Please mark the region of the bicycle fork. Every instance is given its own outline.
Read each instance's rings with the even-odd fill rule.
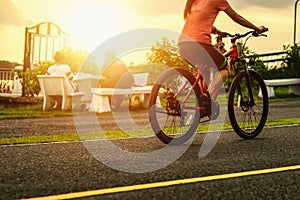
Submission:
[[[250,101],[249,100],[246,104],[242,91],[241,86],[242,85],[238,84],[238,99],[237,106],[239,107],[243,107],[241,106],[245,107],[250,108],[254,106],[255,104],[253,93],[251,80],[250,78],[250,74],[247,69],[246,72],[246,89],[247,87],[249,97],[248,97]]]

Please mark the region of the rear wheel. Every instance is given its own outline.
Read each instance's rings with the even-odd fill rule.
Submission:
[[[229,91],[228,106],[229,117],[233,128],[237,134],[241,137],[245,139],[251,139],[256,137],[263,129],[267,119],[268,113],[268,96],[266,87],[264,81],[260,75],[256,71],[252,70],[248,70],[248,73],[243,71],[238,74],[233,81]]]
[[[162,73],[155,82],[150,96],[149,107],[149,113],[152,129],[160,140],[166,144],[172,143],[173,144],[180,144],[185,142],[193,136],[197,129],[200,118],[200,113],[198,106],[200,91],[198,83],[193,89],[192,87],[195,82],[195,77],[190,72],[183,68],[170,68]]]

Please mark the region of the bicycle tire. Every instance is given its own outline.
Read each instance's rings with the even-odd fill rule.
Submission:
[[[150,95],[149,106],[149,116],[152,128],[159,140],[166,144],[182,144],[190,139],[195,133],[199,124],[200,117],[200,113],[199,109],[186,108],[186,106],[191,106],[198,107],[200,94],[200,89],[197,83],[193,90],[192,86],[196,80],[194,76],[187,70],[181,67],[174,67],[168,69],[162,73],[160,75],[155,82]],[[189,90],[191,90],[191,95],[186,102],[185,107],[182,103]],[[178,93],[180,87],[184,86],[184,90]]]
[[[240,138],[248,139],[252,139],[259,135],[263,129],[268,117],[268,106],[269,106],[267,89],[263,79],[256,71],[248,69],[248,73],[244,71],[239,72],[233,81],[229,90],[228,105],[228,109],[230,121],[234,130]],[[250,95],[246,82],[247,77],[250,77],[252,91],[255,103],[251,104]],[[240,95],[238,91],[240,87],[243,95]]]

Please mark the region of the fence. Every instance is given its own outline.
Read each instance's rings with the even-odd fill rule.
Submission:
[[[0,73],[0,93],[11,93],[13,88],[14,76],[11,70],[1,70]]]
[[[257,55],[261,61],[263,61],[266,65],[267,67],[276,66],[280,66],[283,61],[284,61],[285,57],[287,54],[287,52],[285,51],[281,51],[283,52],[278,52],[262,54]]]

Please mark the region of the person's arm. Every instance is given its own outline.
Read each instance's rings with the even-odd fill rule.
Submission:
[[[253,24],[244,18],[236,12],[233,8],[229,7],[225,10],[225,13],[234,21],[242,26],[255,30],[258,33],[260,33],[266,28],[262,26],[258,27]]]

